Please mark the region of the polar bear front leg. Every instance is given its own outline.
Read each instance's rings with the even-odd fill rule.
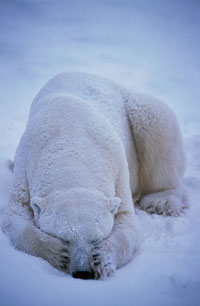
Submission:
[[[94,246],[91,253],[90,260],[91,267],[94,273],[95,279],[104,279],[109,276],[114,274],[116,269],[124,265],[129,262],[132,258],[137,249],[138,245],[137,238],[137,232],[135,228],[133,223],[134,219],[131,215],[122,214],[116,217],[116,223],[114,226],[112,232],[109,237],[98,244]]]
[[[103,279],[113,274],[117,268],[121,267],[127,263],[132,259],[134,254],[137,250],[139,245],[138,240],[137,225],[137,221],[133,205],[133,202],[129,182],[129,176],[127,164],[126,160],[121,153],[118,159],[121,170],[117,181],[116,188],[116,196],[121,199],[121,203],[114,217],[114,223],[112,231],[110,235],[105,239],[93,247],[92,252],[91,251],[90,261],[91,267],[94,272],[96,279]]]
[[[70,260],[67,247],[65,243],[57,238],[51,236],[43,232],[38,228],[35,225],[33,221],[33,214],[30,208],[28,187],[26,179],[25,170],[23,172],[23,167],[18,167],[15,169],[14,180],[10,197],[9,204],[4,215],[3,220],[1,226],[2,231],[9,237],[13,245],[18,249],[25,252],[35,256],[41,257],[48,261],[52,265],[58,269],[68,271],[68,268]]]
[[[41,257],[46,260],[53,266],[58,269],[67,272],[69,272],[70,259],[69,252],[68,248],[64,241],[61,240],[56,237],[54,237],[45,233],[41,231],[33,225],[32,224],[28,224],[23,234],[23,239],[25,247],[22,249],[27,252],[29,252],[28,253],[36,256]]]
[[[35,225],[33,221],[33,214],[30,208],[30,198],[25,165],[25,160],[26,160],[24,152],[19,145],[16,155],[15,162],[13,183],[8,206],[6,209],[1,225],[2,230],[10,239],[13,245],[18,249],[35,256],[41,257],[48,261],[52,265],[61,270],[68,271],[68,268],[70,260],[66,244],[62,241],[43,232],[38,228]]]
[[[10,239],[15,248],[25,252],[34,256],[41,257],[49,262],[53,266],[60,270],[69,271],[69,267],[70,259],[67,246],[64,242],[57,238],[49,235],[43,232],[34,225],[33,221],[29,207],[25,206],[18,202],[10,202],[5,215],[4,216],[3,221],[1,225],[2,230]]]

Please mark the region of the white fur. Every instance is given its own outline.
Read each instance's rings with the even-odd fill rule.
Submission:
[[[58,75],[48,82],[33,101],[27,126],[16,152],[14,172],[14,181],[9,204],[3,223],[2,228],[17,248],[34,255],[43,257],[56,267],[72,273],[79,271],[89,271],[94,273],[95,278],[103,278],[113,273],[115,269],[130,261],[137,248],[137,223],[133,206],[132,194],[143,209],[164,214],[176,215],[180,213],[184,205],[179,187],[184,170],[185,162],[182,140],[177,120],[172,112],[165,104],[152,98],[132,93],[110,81],[92,75],[81,73],[64,73]],[[170,201],[170,208],[165,204]]]

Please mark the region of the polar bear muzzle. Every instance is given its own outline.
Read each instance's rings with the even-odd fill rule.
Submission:
[[[76,272],[75,272],[71,275],[75,278],[86,279],[94,279],[94,272],[86,271],[78,271]]]

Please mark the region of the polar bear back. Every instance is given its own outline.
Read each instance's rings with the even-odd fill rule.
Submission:
[[[124,146],[128,163],[133,172],[137,172],[137,161],[135,147],[124,101],[127,94],[127,90],[111,81],[91,74],[80,72],[67,72],[59,74],[54,77],[43,87],[35,98],[32,104],[29,117],[29,121],[33,119],[31,118],[43,110],[48,108],[50,104],[54,104],[56,99],[68,98],[71,97],[71,101],[73,101],[73,97],[80,100],[82,104],[80,108],[80,117],[84,116],[83,111],[86,105],[91,107],[95,116],[99,115],[102,119],[102,126],[104,121],[109,122],[110,126],[113,130]],[[133,190],[136,188],[134,180],[130,176],[131,184]],[[92,116],[91,118],[88,120],[92,120]]]
[[[40,111],[44,104],[53,102],[55,98],[67,96],[71,95],[80,99],[89,103],[105,116],[110,122],[118,133],[122,140],[127,137],[123,133],[127,128],[127,114],[124,105],[124,100],[123,95],[124,89],[117,84],[109,80],[89,74],[85,73],[75,72],[68,72],[66,73],[62,73],[57,75],[48,82],[41,90],[35,98],[32,104],[30,113],[30,117],[36,112]]]
[[[98,112],[86,101],[67,95],[64,97],[57,97],[49,103],[44,103],[40,105],[39,110],[35,112],[30,116],[29,121],[20,146],[24,150],[27,157],[26,165],[31,194],[38,193],[39,186],[43,186],[41,190],[41,196],[48,194],[50,190],[66,189],[73,188],[78,186],[83,188],[86,181],[93,189],[97,188],[95,184],[102,182],[102,186],[98,186],[99,190],[109,190],[114,193],[111,187],[115,181],[119,171],[119,167],[116,167],[116,160],[126,158],[124,147],[119,137],[110,122],[104,117],[102,113]]]

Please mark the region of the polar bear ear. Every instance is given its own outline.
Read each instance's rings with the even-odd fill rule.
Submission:
[[[30,205],[32,207],[34,214],[35,219],[38,219],[40,213],[46,206],[46,200],[45,198],[41,198],[37,196],[35,196],[31,198]]]
[[[110,198],[109,201],[109,208],[110,214],[111,212],[114,216],[116,214],[121,202],[121,199],[117,197],[112,197],[114,198]]]

